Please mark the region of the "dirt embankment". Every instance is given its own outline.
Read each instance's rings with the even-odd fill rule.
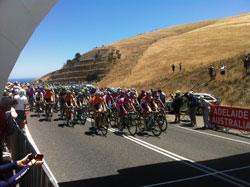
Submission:
[[[109,86],[126,87],[134,87],[138,89],[160,88],[167,93],[174,92],[178,89],[182,91],[187,91],[193,88],[195,92],[208,92],[213,94],[222,99],[224,105],[229,105],[250,107],[249,98],[249,76],[245,75],[241,59],[245,53],[250,52],[250,13],[240,15],[227,18],[187,24],[162,29],[128,38],[103,47],[95,49],[82,55],[78,61],[74,61],[67,64],[60,70],[51,73],[45,76],[44,80],[54,81],[75,80],[84,80],[89,74],[94,73],[98,74],[101,80],[97,85],[101,87]],[[209,82],[208,67],[212,63],[217,70],[217,78]],[[222,64],[226,65],[227,71],[226,76],[219,76],[218,67]],[[181,72],[178,72],[178,65],[181,61],[183,68]],[[177,71],[173,73],[171,67],[174,63]]]

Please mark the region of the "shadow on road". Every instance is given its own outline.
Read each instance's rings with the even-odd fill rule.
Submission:
[[[111,187],[112,186],[116,187],[117,186],[121,187],[122,186],[141,186],[160,183],[165,182],[191,177],[207,174],[184,164],[178,161],[174,161],[170,162],[166,162],[154,164],[140,166],[138,167],[128,168],[117,170],[118,174],[114,175],[80,180],[60,183],[59,184],[60,187],[78,187],[82,186],[86,187],[105,186]],[[250,153],[246,153],[237,155],[199,162],[196,162],[219,171],[242,167],[249,166],[249,168],[247,168],[240,170],[228,172],[226,174],[239,178],[245,181],[250,182],[249,174],[250,170]],[[213,184],[216,186],[233,186],[233,185],[223,180],[217,178],[213,176],[204,176],[191,180],[186,180],[173,183],[166,185],[169,186],[210,186]],[[166,186],[165,184],[160,186]],[[100,168],[96,168],[97,170]]]
[[[46,118],[45,118],[37,120],[40,122],[48,121],[47,120]]]

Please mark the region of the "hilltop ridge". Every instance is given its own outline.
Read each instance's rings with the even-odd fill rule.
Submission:
[[[241,60],[244,54],[250,52],[250,12],[232,17],[186,24],[157,30],[121,40],[103,47],[95,49],[85,54],[81,55],[80,62],[69,64],[65,66],[61,69],[46,76],[43,80],[57,81],[68,80],[84,80],[90,72],[98,74],[100,81],[97,86],[108,86],[131,87],[148,89],[152,87],[161,89],[168,93],[172,92],[178,89],[182,91],[187,91],[193,89],[198,92],[204,91],[212,93],[221,98],[226,105],[246,106],[250,106],[249,99],[249,76],[245,76]],[[217,70],[218,75],[218,67],[222,63],[227,66],[227,72],[225,77],[217,76],[216,80],[209,82],[209,78],[207,69],[209,64],[213,64]],[[237,99],[235,95],[233,100],[218,90],[223,90],[232,94],[237,90],[237,94],[240,93],[245,97]],[[91,60],[89,67],[83,65],[87,59]],[[178,66],[181,61],[183,65],[183,69],[179,73]],[[176,71],[174,74],[171,69],[172,64],[176,65]],[[101,54],[99,59],[95,58],[99,50]],[[118,55],[114,56],[118,50]]]

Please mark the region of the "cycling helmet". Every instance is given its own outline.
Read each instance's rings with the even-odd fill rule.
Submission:
[[[96,92],[95,95],[97,96],[101,96],[101,92]]]
[[[189,95],[194,95],[194,93],[195,92],[191,91],[190,90]]]
[[[126,93],[125,96],[126,97],[130,97],[131,96],[130,93]]]
[[[179,95],[181,92],[180,90],[177,90],[176,93],[177,94]]]
[[[25,90],[21,89],[19,93],[20,96],[24,96],[25,94]]]

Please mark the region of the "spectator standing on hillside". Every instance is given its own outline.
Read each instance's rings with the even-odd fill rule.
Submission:
[[[196,96],[194,96],[194,92],[192,91],[188,92],[183,95],[188,99],[189,105],[189,116],[191,120],[191,124],[189,125],[193,126],[196,126],[196,116],[198,104],[198,100]]]
[[[214,73],[214,69],[212,65],[212,64],[211,64],[208,69],[210,78],[211,81],[213,78]]]
[[[246,70],[247,75],[248,74],[250,66],[250,52],[247,56],[246,54],[243,59],[244,67]]]
[[[226,66],[223,65],[223,63],[220,67],[220,73],[221,75],[225,75],[226,70]]]
[[[174,74],[175,69],[175,65],[173,63],[172,66],[172,70]]]
[[[179,66],[179,71],[183,70],[182,69],[182,63],[180,61]]]
[[[175,119],[174,123],[179,123],[180,121],[180,109],[183,103],[183,100],[181,96],[180,95],[181,93],[178,89],[176,92],[176,96],[173,96],[173,94],[170,94],[170,95],[173,100],[172,107],[174,111],[175,115]]]
[[[204,123],[204,127],[202,128],[210,128],[210,125],[208,117],[209,117],[209,106],[212,105],[209,101],[205,100],[204,96],[201,96],[200,99],[200,105],[202,112],[203,119]]]
[[[26,96],[25,95],[25,91],[22,89],[21,88],[19,95],[16,95],[14,98],[14,100],[15,98],[18,104],[16,106],[16,111],[18,115],[17,119],[16,119],[18,124],[21,129],[23,129],[26,123],[27,123],[26,112],[25,114],[26,105],[28,105],[28,101]]]

